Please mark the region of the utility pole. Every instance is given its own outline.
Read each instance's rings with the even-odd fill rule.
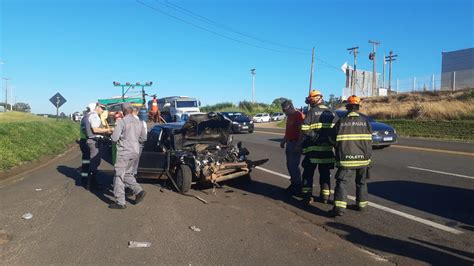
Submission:
[[[10,89],[10,111],[13,111],[13,92],[14,86],[11,86]]]
[[[388,94],[392,93],[391,92],[391,86],[392,68],[392,61],[395,61],[398,55],[394,55],[392,50],[390,50],[389,55],[384,58],[384,60],[389,62],[389,85]]]
[[[382,88],[386,89],[385,88],[385,67],[386,63],[385,56],[385,52],[383,55],[384,60],[383,63],[382,79]]]
[[[351,95],[355,95],[356,90],[357,78],[356,58],[358,53],[359,53],[358,50],[359,47],[353,47],[347,49],[351,55],[351,53],[352,53],[354,57],[354,68],[352,73],[351,86]]]
[[[255,81],[256,69],[252,69],[250,70],[252,77],[252,103],[255,103]]]
[[[380,44],[380,42],[371,40],[367,41],[373,45],[373,53],[372,51],[369,55],[369,59],[373,61],[373,72],[372,89],[372,95],[375,93],[373,92],[377,90],[376,71],[376,46]],[[377,94],[378,96],[378,93]]]
[[[311,67],[310,76],[309,89],[308,96],[310,92],[311,92],[312,88],[312,80],[313,76],[314,64],[314,48],[313,46],[312,53],[312,60]]]
[[[7,78],[3,78],[5,81],[5,104],[4,108],[5,106],[5,111],[9,110],[8,109],[7,107],[8,103],[8,81],[11,79]]]

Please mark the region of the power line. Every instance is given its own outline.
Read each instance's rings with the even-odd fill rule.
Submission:
[[[276,46],[285,47],[283,48],[298,50],[307,52],[311,50],[307,49],[291,46],[259,38],[239,31],[221,23],[215,21],[190,10],[173,3],[167,0],[165,0],[167,6],[182,13],[186,13],[191,16],[196,18],[209,24],[220,28],[234,33],[242,36],[256,40],[260,42],[271,44]],[[154,0],[158,3],[159,3],[159,0]]]
[[[251,43],[228,36],[208,29],[204,27],[188,21],[172,14],[170,14],[156,7],[147,4],[139,0],[136,0],[136,2],[154,11],[162,14],[177,20],[183,23],[190,25],[199,29],[215,35],[229,40],[249,46],[266,50],[273,52],[284,54],[288,54],[306,56],[310,55],[310,54],[285,51],[275,49],[255,44]],[[329,68],[334,69],[339,71],[340,69],[336,66],[335,66],[320,58],[315,56],[315,60],[316,60],[323,64],[322,66]],[[192,11],[188,11],[196,16],[200,16]],[[203,16],[201,16],[204,19],[208,19]],[[167,3],[172,4],[168,0]],[[214,23],[218,24],[222,24],[216,22]],[[244,33],[240,33],[244,35]],[[271,43],[273,42],[267,41]],[[302,50],[304,49],[298,48]]]
[[[184,23],[195,27],[207,32],[211,33],[220,37],[240,43],[250,46],[274,52],[281,53],[300,55],[306,55],[306,54],[290,52],[283,51],[257,45],[244,41],[233,38],[216,32],[195,24],[173,15],[165,12],[155,7],[148,5],[147,4],[140,1],[141,0],[136,0],[136,2],[145,6],[155,11],[175,19]]]

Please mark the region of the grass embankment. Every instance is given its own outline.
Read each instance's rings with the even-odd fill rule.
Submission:
[[[57,121],[53,119],[41,117],[26,113],[14,112],[8,112],[6,113],[0,113],[0,171],[5,170],[25,162],[32,161],[46,155],[50,155],[59,153],[63,151],[73,142],[79,137],[79,128],[78,124],[66,119],[61,119]]]

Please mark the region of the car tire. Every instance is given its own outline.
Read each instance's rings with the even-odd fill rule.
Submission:
[[[175,180],[179,190],[182,192],[180,193],[186,193],[190,190],[192,182],[193,174],[191,168],[187,165],[182,164],[178,166],[175,173]]]
[[[253,130],[249,130],[248,133],[253,133],[255,131]]]

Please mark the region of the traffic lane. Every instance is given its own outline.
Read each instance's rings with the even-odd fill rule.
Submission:
[[[402,151],[394,149],[386,149],[382,150],[374,150],[373,155],[374,165],[371,169],[371,178],[368,182],[369,192],[371,201],[402,211],[435,221],[442,224],[462,228],[466,225],[473,225],[474,210],[472,206],[459,203],[472,201],[474,190],[474,181],[469,179],[447,176],[424,171],[419,171],[408,168],[409,164],[424,167],[433,163],[450,171],[456,171],[460,173],[469,172],[469,163],[470,157],[415,151]],[[261,145],[256,151],[263,156],[267,154],[272,155],[270,162],[263,166],[281,173],[287,173],[284,152],[277,147],[278,140],[270,134],[247,135],[246,140],[250,142],[252,146]],[[355,186],[349,186],[348,191],[351,195],[355,195]],[[279,163],[271,164],[272,160]],[[333,188],[335,183],[333,178],[332,183]],[[317,181],[315,185],[319,190]],[[331,176],[335,175],[334,169]],[[319,191],[314,191],[315,195]]]
[[[263,198],[237,189],[230,189],[224,185],[222,189],[217,189],[215,194],[210,190],[192,192],[207,200],[209,204],[204,204],[193,197],[187,197],[156,186],[155,182],[142,184],[148,193],[144,201],[136,206],[128,204],[126,210],[109,210],[106,205],[114,200],[110,190],[112,176],[102,173],[101,180],[108,189],[91,193],[78,185],[79,175],[74,168],[81,159],[77,151],[75,156],[54,166],[43,169],[1,187],[0,218],[0,230],[13,238],[6,244],[0,245],[0,260],[7,264],[128,264],[134,263],[179,264],[262,264],[281,265],[293,264],[312,265],[316,261],[324,261],[331,264],[345,264],[354,263],[363,265],[385,262],[336,236]],[[127,243],[132,240],[152,242],[151,247],[137,250],[128,248]],[[20,216],[27,211],[33,213],[33,220],[22,220]],[[348,250],[348,254],[338,255],[340,248]],[[193,232],[189,227],[195,225],[201,232]]]
[[[447,140],[424,139],[422,138],[400,137],[399,136],[397,145],[391,145],[395,148],[400,149],[404,146],[416,147],[432,149],[443,151],[444,150],[451,151],[455,151],[465,153],[471,153],[471,156],[474,156],[474,143],[470,142],[459,142]],[[265,133],[269,133],[277,135],[280,134],[283,136],[285,130],[281,128],[270,128],[256,127],[255,132]]]
[[[457,204],[448,200],[450,204],[443,204],[443,206],[436,206],[433,210],[431,202],[423,199],[431,199],[432,197],[427,198],[426,195],[434,192],[431,190],[427,190],[420,193],[415,190],[414,193],[392,189],[390,186],[385,186],[382,191],[388,195],[372,195],[372,191],[379,193],[380,189],[380,184],[393,184],[389,182],[405,182],[405,180],[400,180],[400,176],[403,176],[407,169],[391,163],[384,162],[384,155],[379,158],[377,151],[374,154],[374,160],[380,160],[385,164],[375,163],[373,170],[373,177],[368,181],[369,185],[370,201],[398,210],[446,225],[458,228],[466,233],[461,236],[457,236],[405,218],[387,213],[376,209],[370,208],[370,213],[369,222],[366,232],[378,233],[387,231],[386,225],[389,225],[388,231],[392,230],[391,235],[395,236],[401,232],[405,232],[407,227],[415,231],[409,231],[404,235],[405,239],[414,236],[420,236],[416,239],[429,239],[433,243],[441,246],[445,242],[458,249],[467,251],[472,248],[472,244],[467,244],[474,242],[473,235],[471,231],[473,227],[459,222],[454,221],[448,218],[454,218],[459,220],[468,222],[469,210],[465,209],[460,210],[459,213],[450,212],[450,205]],[[287,174],[285,163],[285,158],[283,150],[278,147],[278,143],[273,135],[253,134],[255,135],[239,135],[238,138],[244,141],[244,145],[251,147],[251,157],[257,159],[263,156],[270,157],[270,161],[261,167],[280,173]],[[287,186],[289,182],[278,176],[274,175],[265,180],[262,183],[278,182],[278,187],[283,188]],[[409,203],[415,203],[421,200],[422,204],[412,205],[413,204],[402,205],[406,202],[396,202],[399,196],[403,197]],[[348,193],[355,196],[355,183],[352,181],[348,188]],[[383,228],[378,228],[382,231],[376,231],[370,230],[371,226],[380,225],[381,223]],[[254,179],[256,174],[260,175],[258,168],[251,174]],[[451,197],[458,198],[460,194],[453,193]],[[396,159],[404,154],[397,154]],[[318,189],[317,180],[314,187]],[[423,186],[415,189],[423,190]],[[423,178],[430,178],[423,176],[421,182],[424,182]],[[438,216],[438,214],[444,215],[448,217]],[[413,232],[420,232],[422,233],[416,234]],[[465,193],[464,196],[471,194]],[[334,188],[334,179],[332,179],[333,183]],[[317,190],[313,193],[317,194]],[[425,236],[432,236],[428,238]]]
[[[348,210],[345,216],[334,219],[327,217],[327,213],[333,206],[316,202],[308,206],[302,203],[299,198],[288,196],[282,189],[288,184],[284,179],[258,169],[252,172],[252,184],[247,187],[237,187],[248,192],[266,197],[274,201],[283,208],[289,210],[313,223],[321,226],[361,247],[377,254],[396,264],[418,264],[422,262],[433,264],[471,265],[472,261],[469,256],[469,251],[472,246],[472,239],[465,236],[458,236],[423,225],[414,223],[403,218],[370,208],[369,213],[364,213]]]

